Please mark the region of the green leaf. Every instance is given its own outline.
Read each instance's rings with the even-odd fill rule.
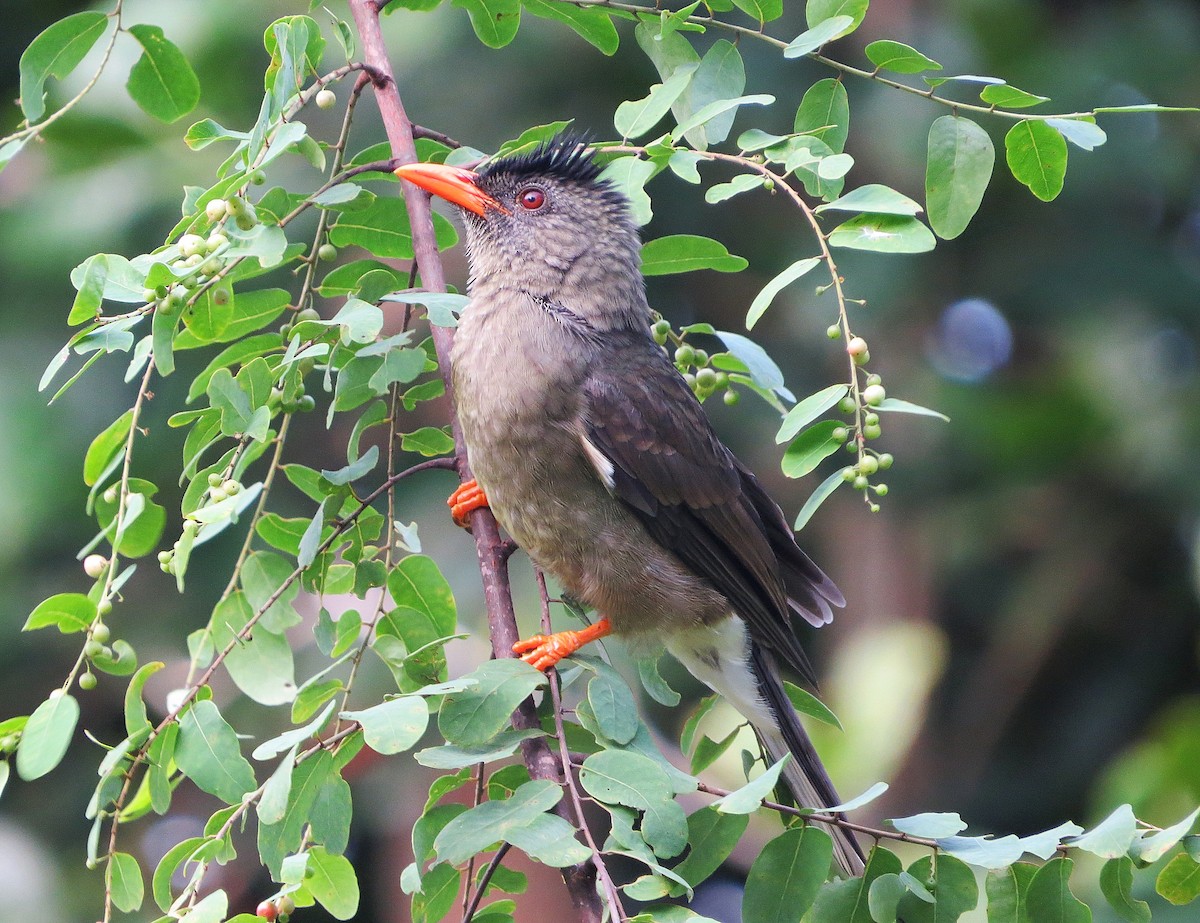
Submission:
[[[896,215],[865,213],[854,217],[835,228],[828,236],[828,242],[832,246],[886,253],[917,253],[931,251],[936,243],[934,236],[924,224],[914,217]]]
[[[587,698],[593,714],[604,736],[618,744],[627,744],[635,735],[640,724],[636,704],[630,691],[620,674],[603,662],[593,664],[596,672],[588,683]]]
[[[1074,864],[1073,860],[1060,857],[1050,860],[1037,871],[1030,883],[1026,899],[1030,920],[1039,923],[1091,923],[1092,917],[1090,909],[1071,893],[1069,879]]]
[[[987,85],[980,91],[980,98],[990,105],[1008,109],[1015,109],[1033,107],[1049,101],[1049,97],[1032,94],[1005,83]]]
[[[1061,118],[1045,119],[1047,124],[1059,131],[1068,141],[1085,150],[1092,150],[1106,142],[1108,136],[1092,119],[1086,118],[1069,119]]]
[[[688,272],[704,269],[710,269],[720,272],[739,272],[748,266],[748,261],[742,257],[730,254],[726,247],[718,241],[697,235],[682,234],[662,237],[646,242],[641,251],[643,276],[654,276]]]
[[[767,283],[754,299],[747,313],[746,323],[747,329],[752,329],[768,308],[776,296],[782,289],[807,273],[820,264],[821,260],[817,258],[806,258],[795,262]]]
[[[825,78],[813,84],[805,93],[795,116],[793,130],[812,137],[824,143],[834,154],[843,151],[848,136],[850,113],[847,92],[842,82],[834,78]]]
[[[544,732],[537,729],[514,730],[509,728],[495,736],[486,744],[475,747],[460,747],[449,745],[426,748],[416,753],[414,758],[420,765],[436,769],[459,769],[476,765],[480,763],[489,763],[513,756],[523,741],[543,736]]]
[[[1145,901],[1135,899],[1133,895],[1133,882],[1134,862],[1127,855],[1107,861],[1101,869],[1099,881],[1101,890],[1108,903],[1121,919],[1130,923],[1150,923],[1151,913],[1149,906]],[[1035,923],[1028,916],[1029,923]]]
[[[791,758],[789,754],[771,766],[760,775],[740,788],[718,799],[712,806],[722,814],[749,814],[756,810],[764,799],[770,795],[777,783],[785,763]]]
[[[842,34],[848,34],[859,26],[864,18],[869,4],[869,0],[807,0],[805,14],[807,25],[813,27],[835,16],[849,16],[852,20],[853,25]]]
[[[902,870],[900,860],[887,849],[877,846],[871,850],[862,878],[836,879],[822,886],[806,923],[873,923],[869,908],[869,894],[872,883],[884,874],[900,874]]]
[[[1004,868],[989,871],[986,878],[985,887],[987,902],[987,923],[1031,923],[1025,901],[1029,885],[1039,867],[1029,863],[1016,862]]]
[[[928,812],[901,818],[891,819],[887,822],[900,832],[913,836],[937,839],[955,835],[968,827],[958,813],[943,813]]]
[[[924,71],[941,69],[942,65],[908,45],[895,41],[881,40],[869,43],[864,50],[867,57],[878,69],[906,74],[919,73]]]
[[[140,908],[144,897],[144,884],[140,868],[137,861],[131,854],[116,851],[109,856],[105,874],[106,886],[112,897],[113,904],[124,913],[130,913]]]
[[[896,923],[898,906],[900,901],[908,891],[907,883],[898,875],[893,873],[885,873],[874,879],[868,889],[867,902],[871,919],[877,923]]]
[[[45,114],[44,86],[47,79],[52,76],[59,80],[65,79],[76,68],[106,29],[109,18],[100,12],[86,11],[68,16],[48,27],[35,38],[21,55],[19,63],[21,109],[30,124],[37,122]]]
[[[903,400],[889,397],[873,407],[876,411],[905,413],[936,418],[947,422],[951,421],[949,417],[937,411]]]
[[[343,856],[329,854],[321,845],[308,850],[308,862],[303,884],[311,894],[336,920],[348,920],[354,917],[358,909],[360,897],[359,886],[353,865]]]
[[[671,707],[677,706],[681,699],[680,693],[670,687],[659,671],[659,658],[652,656],[638,658],[637,662],[639,677],[645,690],[656,702]]]
[[[813,694],[785,680],[784,685],[789,699],[793,707],[798,712],[842,730],[841,722],[833,712]]]
[[[434,427],[423,427],[415,432],[402,434],[401,447],[404,451],[416,452],[427,457],[433,457],[450,454],[454,451],[454,442],[452,437],[441,429]]]
[[[407,750],[416,744],[424,733],[429,720],[429,709],[425,699],[418,696],[402,696],[381,703],[364,710],[341,712],[339,717],[357,722],[362,725],[367,745],[380,754],[389,755]]]
[[[781,467],[785,475],[792,478],[799,478],[815,469],[821,461],[838,451],[844,441],[834,438],[835,429],[845,428],[844,424],[836,420],[820,421],[801,433],[788,447],[781,462]]]
[[[278,317],[290,303],[290,294],[284,289],[260,289],[241,293],[234,300],[234,312],[233,317],[214,340],[208,341],[200,338],[190,329],[183,330],[175,337],[174,348],[178,351],[205,346],[212,342],[228,342],[239,339],[258,330]],[[262,334],[263,337],[279,335],[273,334]]]
[[[765,178],[759,173],[744,173],[736,176],[730,181],[710,187],[705,194],[705,201],[710,204],[717,204],[741,193],[759,188],[764,184]]]
[[[434,846],[440,860],[457,866],[497,842],[506,841],[547,865],[561,867],[584,861],[590,854],[589,850],[574,839],[574,828],[560,817],[546,813],[562,798],[562,789],[551,780],[537,780],[523,784],[507,799],[485,802],[452,819],[436,837]]]
[[[776,443],[781,444],[790,440],[809,424],[821,416],[848,394],[848,386],[844,384],[835,384],[827,387],[807,397],[792,408],[784,418],[776,435]]]
[[[234,643],[224,662],[230,676],[241,691],[258,703],[271,706],[289,703],[297,697],[292,650],[284,634],[275,632],[258,623],[250,633],[244,631],[254,612],[243,592],[237,591],[224,598],[214,609],[211,622],[213,644],[219,650]]]
[[[143,48],[143,53],[131,69],[126,88],[132,99],[148,114],[165,123],[174,122],[194,109],[200,99],[200,85],[196,75],[186,58],[176,46],[164,37],[163,30],[157,26],[142,24],[131,26],[128,30]]]
[[[523,9],[536,16],[564,22],[583,38],[604,54],[610,56],[614,54],[619,46],[619,36],[608,11],[599,6],[589,7],[578,7],[549,0],[522,0]]]
[[[131,736],[149,725],[145,703],[142,698],[142,694],[145,684],[150,677],[165,666],[164,662],[157,661],[144,664],[135,674],[126,690],[124,701],[124,714],[127,733]]]
[[[1130,804],[1124,804],[1115,810],[1093,829],[1069,841],[1071,847],[1085,850],[1106,859],[1118,858],[1127,854],[1131,846],[1140,836],[1136,818]]]
[[[698,64],[686,93],[672,106],[672,112],[680,123],[689,121],[711,105],[738,97],[742,94],[746,83],[745,66],[737,47],[727,40],[718,39],[708,50]],[[728,137],[736,114],[735,110],[729,109],[713,117],[705,117],[706,123],[686,132],[687,139],[696,150],[705,150],[708,145],[722,142]],[[656,41],[651,39],[652,48],[647,52],[658,65],[656,54],[667,53],[676,58],[670,62],[666,73],[660,65],[660,72],[666,80],[698,58],[687,41],[677,34],[671,33],[670,40]],[[678,138],[684,131],[677,131],[672,134]]]
[[[845,482],[840,469],[829,476],[812,492],[801,509],[793,525],[794,531],[801,531],[824,501],[840,486]]]
[[[961,915],[974,909],[979,901],[978,888],[973,871],[961,861],[949,855],[938,855],[935,876],[932,858],[924,855],[909,866],[908,873],[919,882],[934,881],[930,888],[936,902],[930,903],[927,897],[911,890],[901,898],[898,907],[898,915],[907,923],[950,923],[959,919]]]
[[[1133,846],[1137,856],[1142,861],[1148,863],[1154,862],[1161,858],[1181,840],[1191,829],[1196,819],[1200,814],[1200,808],[1197,808],[1179,822],[1169,827],[1150,835],[1146,836]]]
[[[467,676],[477,681],[476,685],[444,697],[439,714],[439,729],[448,742],[463,746],[479,746],[494,738],[508,723],[511,715],[518,705],[545,682],[545,675],[519,659],[492,660],[483,664]]]
[[[737,845],[749,822],[749,816],[744,814],[722,814],[709,805],[689,815],[687,819],[689,851],[685,859],[673,868],[673,872],[685,880],[694,888],[713,874],[725,861]],[[676,885],[671,890],[673,897],[683,894],[683,887]]]
[[[79,705],[72,696],[59,690],[38,706],[25,724],[16,754],[16,766],[18,775],[22,780],[31,781],[41,777],[53,770],[62,760],[70,744],[80,713]]]
[[[1060,133],[1040,120],[1023,120],[1012,127],[1005,136],[1006,160],[1012,175],[1042,201],[1051,201],[1059,195],[1063,187],[1067,162],[1067,150],[1066,141]]]
[[[35,607],[22,627],[22,631],[30,631],[50,626],[56,626],[61,633],[65,634],[87,630],[98,615],[96,603],[84,594],[72,593],[65,593],[52,596]]]
[[[100,313],[108,270],[107,254],[96,254],[85,261],[82,265],[82,278],[67,320],[68,325],[73,326],[93,320]]]
[[[465,9],[468,13],[473,29],[481,42],[491,48],[500,48],[510,43],[516,35],[520,23],[521,5],[520,0],[452,0],[453,5]]]
[[[649,161],[645,161],[633,156],[615,158],[606,166],[601,175],[601,179],[610,183],[629,200],[632,215],[635,222],[639,227],[649,222],[653,215],[651,200],[644,187],[657,171],[655,165]]]
[[[759,344],[745,336],[727,331],[716,330],[712,332],[720,339],[732,356],[741,362],[757,386],[769,391],[775,391],[791,400],[795,399],[784,386],[784,378],[780,369]]]
[[[831,202],[819,206],[814,210],[818,213],[828,211],[868,212],[884,214],[915,216],[922,210],[918,203],[889,187],[878,184],[868,184],[843,195]]]
[[[1156,879],[1156,891],[1173,904],[1182,906],[1190,903],[1200,896],[1200,865],[1186,853],[1179,853],[1161,871]]]
[[[354,245],[362,247],[377,257],[404,259],[410,259],[414,257],[410,220],[403,201],[400,197],[380,196],[365,209],[340,214],[335,224],[330,229],[328,241],[338,247]],[[438,249],[445,249],[457,243],[457,234],[450,222],[436,212],[433,217]],[[513,0],[518,9],[520,0]]]
[[[742,920],[746,923],[787,923],[800,919],[814,903],[819,889],[827,876],[832,858],[832,838],[823,830],[810,825],[790,828],[766,844],[748,873],[742,904]]]
[[[677,137],[707,124],[722,115],[747,105],[771,105],[775,100],[774,96],[767,94],[753,94],[729,99],[718,99],[702,107],[688,118],[682,121],[672,134]]]
[[[224,800],[228,804],[237,804],[245,794],[256,787],[253,768],[241,753],[236,733],[225,721],[216,705],[210,700],[202,700],[194,703],[179,720],[180,736],[175,758],[180,770],[204,791]]]
[[[293,569],[289,562],[277,554],[260,551],[252,554],[247,558],[242,568],[241,583],[251,609],[256,612],[266,607],[258,624],[270,632],[281,633],[301,621],[291,604],[299,592],[299,587],[293,582],[276,597],[277,592],[291,576]],[[274,597],[274,601],[266,605]]]
[[[934,121],[929,131],[926,178],[926,201],[930,223],[936,233],[943,239],[953,239],[963,232],[978,209],[991,178],[995,160],[995,151],[989,135],[972,120],[947,114]]]
[[[856,26],[853,16],[836,15],[829,18],[821,20],[791,41],[785,48],[783,53],[785,58],[794,58],[804,56],[816,51],[829,42],[851,32]]]
[[[406,557],[389,574],[387,584],[389,593],[397,606],[419,612],[427,619],[437,633],[436,637],[445,637],[453,633],[456,623],[456,609],[452,590],[435,561],[425,555],[411,555]]]
[[[657,855],[665,858],[679,854],[687,844],[686,817],[682,808],[674,799],[674,789],[670,778],[662,767],[647,757],[631,751],[614,749],[601,751],[588,757],[580,768],[580,784],[592,796],[605,804],[631,807],[644,812],[641,829],[643,837]]]
[[[761,24],[779,18],[783,12],[783,0],[733,0],[734,5],[755,19]]]

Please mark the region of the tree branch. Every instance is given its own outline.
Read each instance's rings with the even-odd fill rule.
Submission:
[[[407,115],[391,68],[379,23],[380,6],[373,0],[350,0],[350,9],[362,44],[364,61],[373,69],[375,95],[394,157],[401,164],[417,162],[412,124]],[[494,656],[513,657],[512,648],[519,638],[506,563],[505,545],[490,510],[483,508],[471,512],[470,522],[475,542]],[[446,286],[433,228],[428,196],[409,182],[401,183],[412,229],[415,258],[424,288],[433,292],[445,292]],[[578,916],[583,923],[600,923],[604,914],[595,889],[596,868],[590,861],[561,871]],[[532,779],[550,779],[563,786],[564,769],[543,739],[539,738],[522,743],[523,758]],[[431,332],[448,395],[453,393],[449,359],[453,338],[453,330],[432,325]],[[532,700],[526,700],[513,715],[512,725],[519,729],[540,727]],[[460,475],[464,480],[471,477],[457,417],[452,414],[451,423]],[[570,822],[568,807],[561,800],[554,810]]]

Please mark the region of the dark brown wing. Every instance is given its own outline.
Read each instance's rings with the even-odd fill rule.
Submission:
[[[828,621],[830,604],[844,604],[834,584],[798,549],[782,513],[753,477],[718,439],[694,395],[662,351],[641,333],[623,332],[605,335],[619,342],[606,343],[605,362],[594,366],[584,384],[583,431],[592,448],[611,464],[610,490],[633,511],[653,538],[721,592],[748,625],[752,639],[777,654],[813,683],[813,671],[792,630],[788,612],[791,607],[816,626]]]

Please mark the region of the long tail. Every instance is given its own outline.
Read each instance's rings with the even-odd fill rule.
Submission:
[[[773,762],[790,753],[792,757],[784,767],[783,777],[797,803],[806,807],[821,808],[839,804],[841,800],[788,698],[771,654],[749,640],[742,620],[732,617],[720,625],[677,634],[667,640],[667,647],[693,674],[723,696],[748,719]],[[840,826],[832,826],[829,831],[833,839],[835,861],[847,876],[860,875],[864,868],[864,855],[853,834]]]

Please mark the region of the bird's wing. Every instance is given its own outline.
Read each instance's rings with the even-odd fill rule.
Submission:
[[[628,340],[605,351],[605,363],[596,363],[584,382],[580,432],[585,451],[607,488],[637,516],[652,538],[722,593],[748,626],[752,639],[773,651],[813,682],[812,669],[792,630],[788,614],[789,606],[817,598],[828,612],[828,600],[841,600],[832,584],[797,548],[780,510],[715,435],[698,401],[665,355],[647,338],[633,332],[607,335]],[[792,587],[798,559],[777,555],[776,545],[791,547],[815,574],[806,574],[802,587]],[[814,623],[826,621],[816,603],[817,612],[803,614]],[[829,596],[820,592],[816,576],[833,590]]]

